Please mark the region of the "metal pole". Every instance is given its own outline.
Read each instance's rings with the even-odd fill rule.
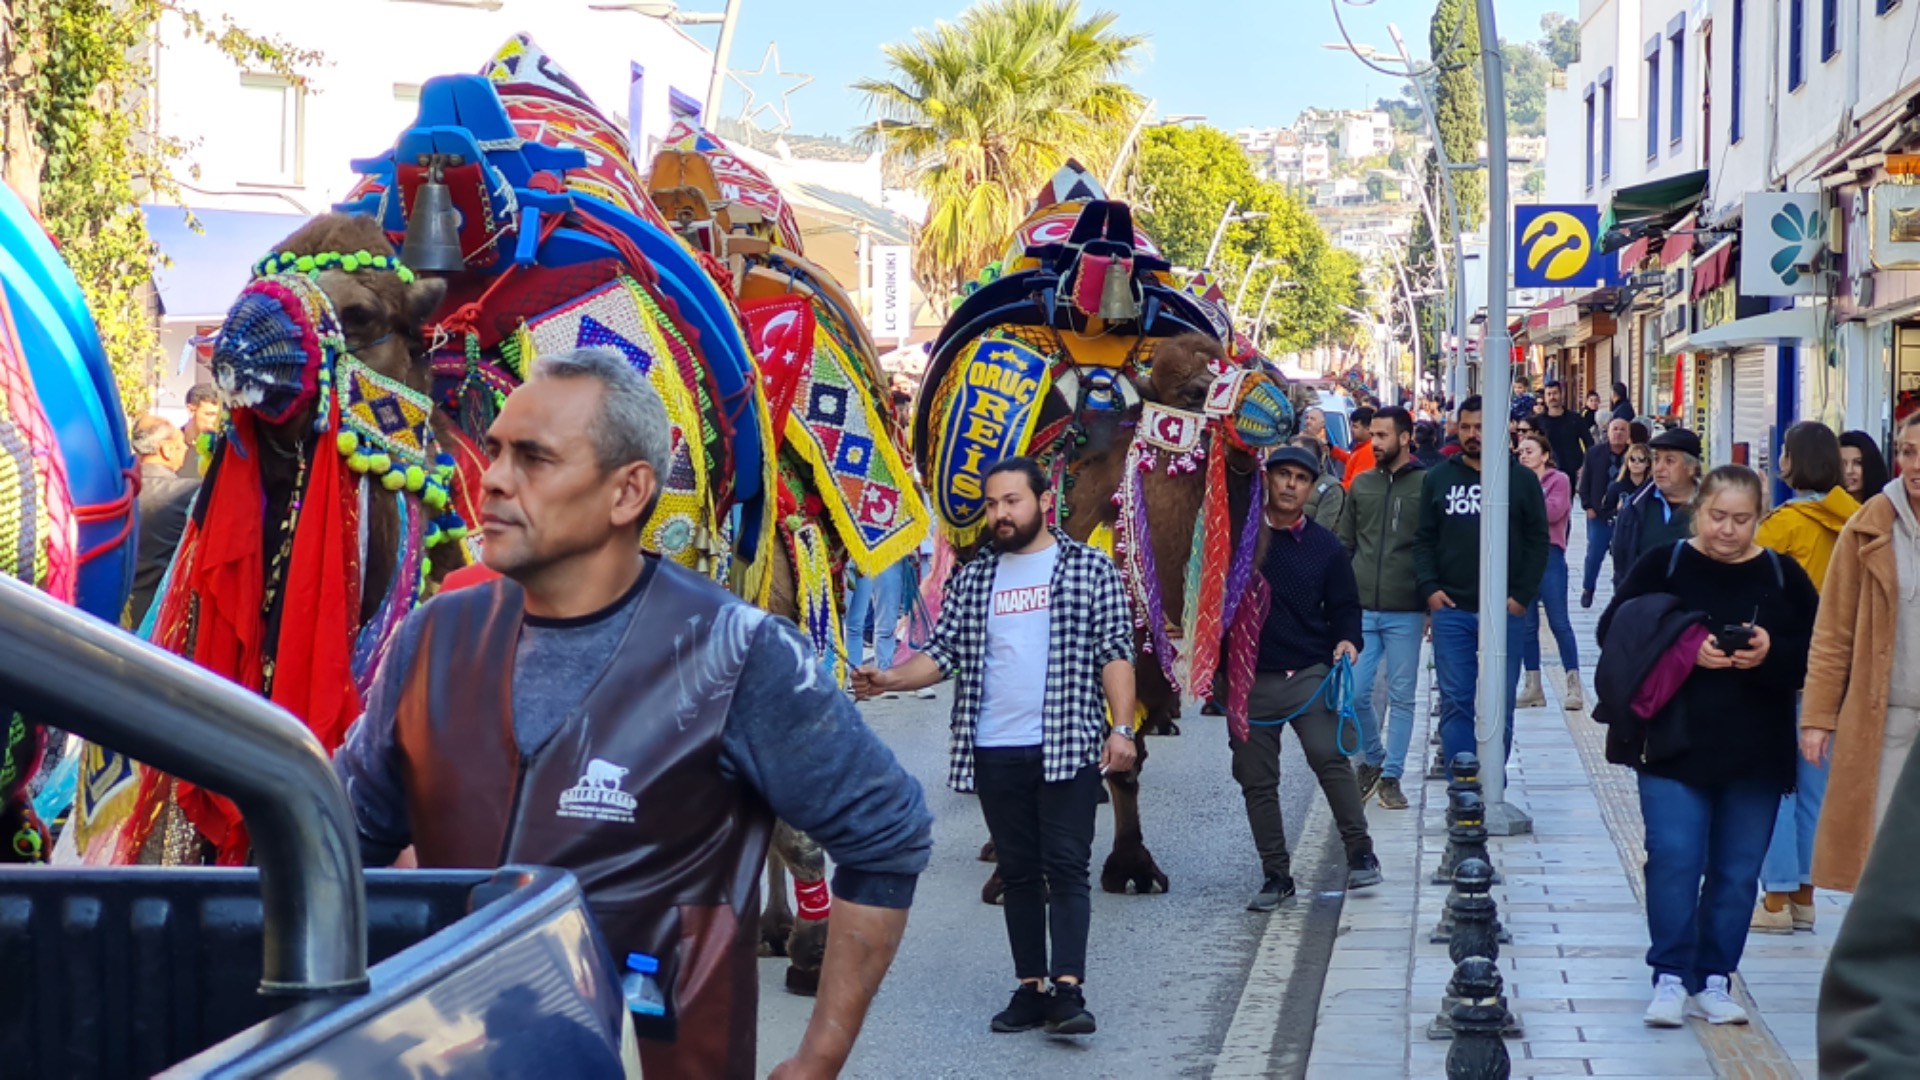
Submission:
[[[1421,368],[1423,360],[1420,339],[1417,308],[1414,302],[1412,289],[1403,264],[1398,255],[1391,245],[1387,245],[1386,249],[1392,257],[1408,314],[1410,335],[1416,370]]]
[[[1276,276],[1269,284],[1265,292],[1252,338],[1256,349],[1260,348],[1261,336],[1263,332],[1269,303],[1281,280]]]
[[[720,107],[722,103],[731,47],[738,20],[742,0],[727,0],[726,6],[715,50],[709,89],[705,104],[706,114],[703,119],[705,125],[709,130],[718,131]]]
[[[1481,581],[1480,598],[1480,659],[1476,727],[1488,831],[1493,835],[1515,835],[1532,831],[1531,819],[1504,801],[1508,699],[1517,691],[1507,676],[1507,630],[1510,463],[1504,439],[1505,419],[1510,409],[1511,338],[1507,326],[1508,237],[1507,134],[1504,77],[1493,0],[1477,0],[1486,108],[1488,157],[1488,336],[1482,363],[1483,398],[1487,423],[1482,460]]]
[[[1465,335],[1466,319],[1464,284],[1466,277],[1466,261],[1461,227],[1462,221],[1451,177],[1451,170],[1430,98],[1423,82],[1409,74],[1409,81],[1413,84],[1424,115],[1433,134],[1437,165],[1440,172],[1441,186],[1446,202],[1454,250],[1455,268],[1453,279],[1457,287],[1453,297],[1454,330],[1448,354],[1450,358],[1447,384],[1448,394],[1457,401],[1465,395]],[[1412,58],[1396,25],[1389,23],[1388,30],[1410,74],[1413,70]]]
[[[1107,178],[1105,187],[1110,197],[1115,197],[1118,185],[1126,163],[1156,103],[1154,99],[1148,99],[1144,104],[1136,121],[1123,143]]]
[[[1269,260],[1262,256],[1255,256],[1245,272],[1232,309],[1236,315],[1241,312],[1250,283],[1257,271],[1264,265],[1272,265],[1277,264],[1278,260]]]
[[[1213,235],[1204,261],[1201,268],[1203,271],[1212,269],[1213,261],[1228,225],[1233,219],[1237,206],[1237,201],[1230,199]]]

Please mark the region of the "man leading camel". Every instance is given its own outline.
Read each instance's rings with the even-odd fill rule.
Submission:
[[[643,953],[658,959],[672,1023],[635,1019],[648,1075],[730,1079],[756,1077],[758,884],[775,815],[813,836],[834,858],[836,905],[813,1018],[796,1056],[773,1071],[775,1077],[831,1077],[843,1066],[902,936],[916,881],[928,858],[931,820],[918,786],[819,669],[799,632],[670,561],[642,554],[638,540],[671,445],[664,405],[643,377],[612,349],[584,349],[541,358],[489,429],[483,491],[484,560],[505,578],[440,596],[411,615],[391,644],[362,715],[336,757],[369,865],[385,865],[411,843],[422,867],[492,867],[506,861],[559,865],[578,875],[614,957]]]

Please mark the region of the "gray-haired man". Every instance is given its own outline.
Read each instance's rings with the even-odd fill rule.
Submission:
[[[732,597],[694,573],[640,552],[639,539],[670,449],[670,427],[659,397],[618,352],[592,348],[540,359],[526,384],[509,397],[488,434],[482,510],[483,559],[505,578],[438,597],[410,617],[386,655],[364,712],[337,756],[370,865],[385,865],[410,844],[424,867],[491,867],[507,861],[568,867],[580,878],[615,959],[635,952],[657,958],[668,1017],[635,1017],[643,1067],[651,1076],[755,1077],[758,883],[774,814],[811,835],[833,856],[837,898],[814,1018],[799,1051],[774,1076],[833,1076],[844,1063],[902,935],[918,874],[928,862],[931,820],[919,787],[819,669],[795,628]]]

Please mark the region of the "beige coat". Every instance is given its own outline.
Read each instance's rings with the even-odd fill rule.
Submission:
[[[1803,700],[1802,727],[1834,731],[1831,771],[1814,849],[1813,883],[1819,887],[1852,892],[1864,867],[1874,835],[1876,797],[1895,646],[1898,587],[1893,542],[1895,509],[1885,493],[1870,498],[1841,533],[1828,569],[1813,634]]]

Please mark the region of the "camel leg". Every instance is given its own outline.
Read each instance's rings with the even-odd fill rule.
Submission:
[[[1114,847],[1102,870],[1101,887],[1105,892],[1121,894],[1131,891],[1142,895],[1169,891],[1170,879],[1158,866],[1144,842],[1139,809],[1139,778],[1148,757],[1147,740],[1143,734],[1138,740],[1138,755],[1133,769],[1125,773],[1108,775],[1108,787],[1112,796],[1115,824]],[[1149,707],[1150,719],[1156,709]]]
[[[795,915],[785,952],[790,962],[786,977],[787,990],[805,996],[813,996],[817,991],[828,935],[828,917],[808,918],[803,903],[802,910]],[[825,857],[822,848],[810,838],[783,823],[777,823],[773,840],[773,851],[793,876],[798,888],[816,887],[825,891]]]
[[[770,850],[766,862],[768,890],[760,921],[760,941],[757,954],[763,957],[786,956],[787,940],[793,932],[793,916],[788,898],[788,875],[784,863],[777,852]],[[784,824],[778,824],[776,830],[785,828]]]

